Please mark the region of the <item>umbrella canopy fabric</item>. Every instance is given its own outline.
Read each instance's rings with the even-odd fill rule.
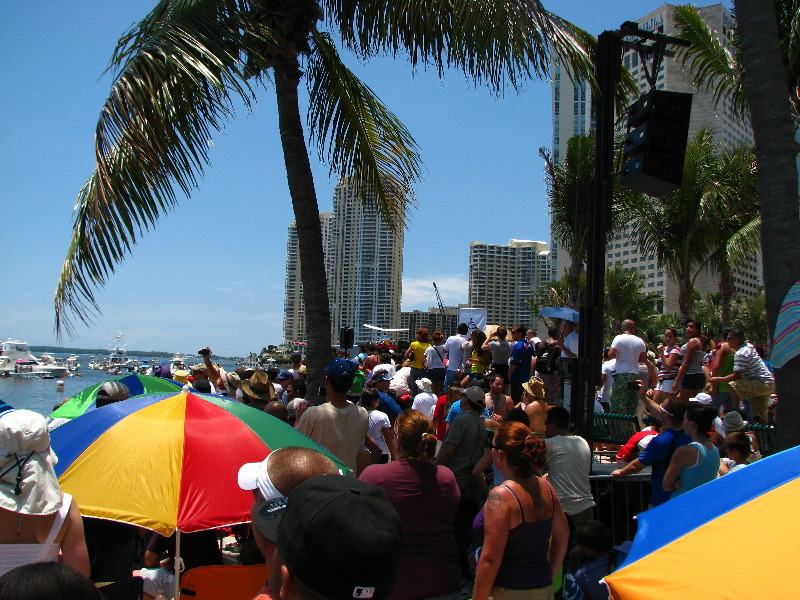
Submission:
[[[575,322],[579,322],[580,317],[579,312],[567,307],[545,307],[537,314],[540,316],[550,317]]]
[[[699,487],[639,515],[637,533],[626,561],[619,569],[605,578],[614,600],[646,598],[650,600],[701,598],[759,599],[788,597],[796,586],[794,573],[796,557],[791,548],[797,548],[800,537],[800,520],[795,517],[796,508],[800,505],[800,446],[768,457]]]
[[[245,463],[262,461],[271,451],[287,446],[300,446],[316,449],[331,457],[343,473],[349,472],[347,467],[316,443],[287,424],[263,412],[237,402],[210,395],[180,394],[146,395],[99,408],[67,423],[52,432],[51,445],[59,459],[55,470],[63,490],[73,495],[83,515],[136,524],[168,536],[175,530],[190,532],[250,521],[252,493],[240,489],[237,482],[238,469]]]
[[[131,397],[143,394],[176,393],[181,391],[183,384],[172,380],[140,374],[131,374],[110,380],[124,384],[129,390]],[[80,392],[68,400],[50,414],[51,418],[61,418],[72,419],[96,408],[96,401],[98,389],[106,382],[101,382]]]

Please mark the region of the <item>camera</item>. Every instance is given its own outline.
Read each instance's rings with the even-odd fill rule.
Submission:
[[[207,356],[211,354],[211,352],[208,348],[204,348],[198,351],[199,356],[200,355],[203,356]]]
[[[638,390],[642,387],[638,381],[631,381],[627,383],[627,389],[630,390]]]

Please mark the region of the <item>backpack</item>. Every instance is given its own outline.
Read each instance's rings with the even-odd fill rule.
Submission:
[[[539,373],[549,374],[558,371],[558,361],[560,357],[561,351],[555,344],[550,344],[544,343],[537,354],[536,369]]]

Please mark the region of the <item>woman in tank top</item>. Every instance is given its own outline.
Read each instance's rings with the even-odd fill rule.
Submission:
[[[565,556],[569,532],[567,521],[557,495],[550,484],[539,476],[545,465],[545,444],[543,440],[532,435],[529,429],[519,422],[508,422],[499,427],[495,434],[492,446],[493,462],[505,477],[505,481],[491,491],[484,506],[476,517],[472,527],[476,537],[484,541],[477,566],[473,600],[485,600],[490,596],[497,600],[510,597],[552,599],[553,593],[552,584]]]
[[[697,402],[692,402],[686,411],[683,424],[684,432],[692,438],[692,442],[675,450],[663,480],[663,487],[665,491],[672,491],[671,499],[716,478],[720,468],[720,456],[717,448],[709,439],[708,434],[713,428],[713,422],[716,415],[716,409],[711,405],[704,405]]]
[[[37,562],[53,562],[58,560],[85,575],[89,576],[89,562],[81,518],[77,505],[68,494],[62,494],[53,467],[57,459],[50,449],[50,440],[45,417],[32,411],[10,409],[0,415],[0,518],[0,576],[16,567]]]
[[[680,399],[686,402],[705,388],[706,380],[703,364],[706,349],[701,336],[701,324],[697,321],[692,320],[687,322],[686,329],[687,343],[681,347],[682,361],[676,377],[674,392]]]
[[[659,367],[658,376],[658,383],[654,395],[654,401],[660,404],[668,397],[672,396],[678,371],[680,366],[681,348],[676,344],[677,336],[677,332],[674,328],[668,327],[664,333],[664,343],[659,345],[659,355],[655,364]]]

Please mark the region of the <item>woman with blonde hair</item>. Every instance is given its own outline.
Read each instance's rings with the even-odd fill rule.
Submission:
[[[436,448],[433,424],[430,419],[418,411],[406,410],[395,420],[398,460],[390,463],[369,466],[359,475],[361,480],[382,488],[400,516],[405,529],[404,544],[396,585],[390,597],[391,600],[412,600],[453,595],[457,597],[460,590],[460,576],[455,539],[453,533],[453,520],[460,502],[460,493],[453,473],[449,468],[433,464]]]
[[[473,599],[478,600],[512,598],[553,599],[553,583],[566,554],[569,531],[566,517],[556,493],[550,484],[539,476],[545,466],[545,441],[533,435],[524,424],[516,422],[507,422],[498,428],[491,445],[494,464],[503,474],[505,481],[491,491],[483,508],[474,519],[473,530],[477,538],[484,541],[477,565]]]

